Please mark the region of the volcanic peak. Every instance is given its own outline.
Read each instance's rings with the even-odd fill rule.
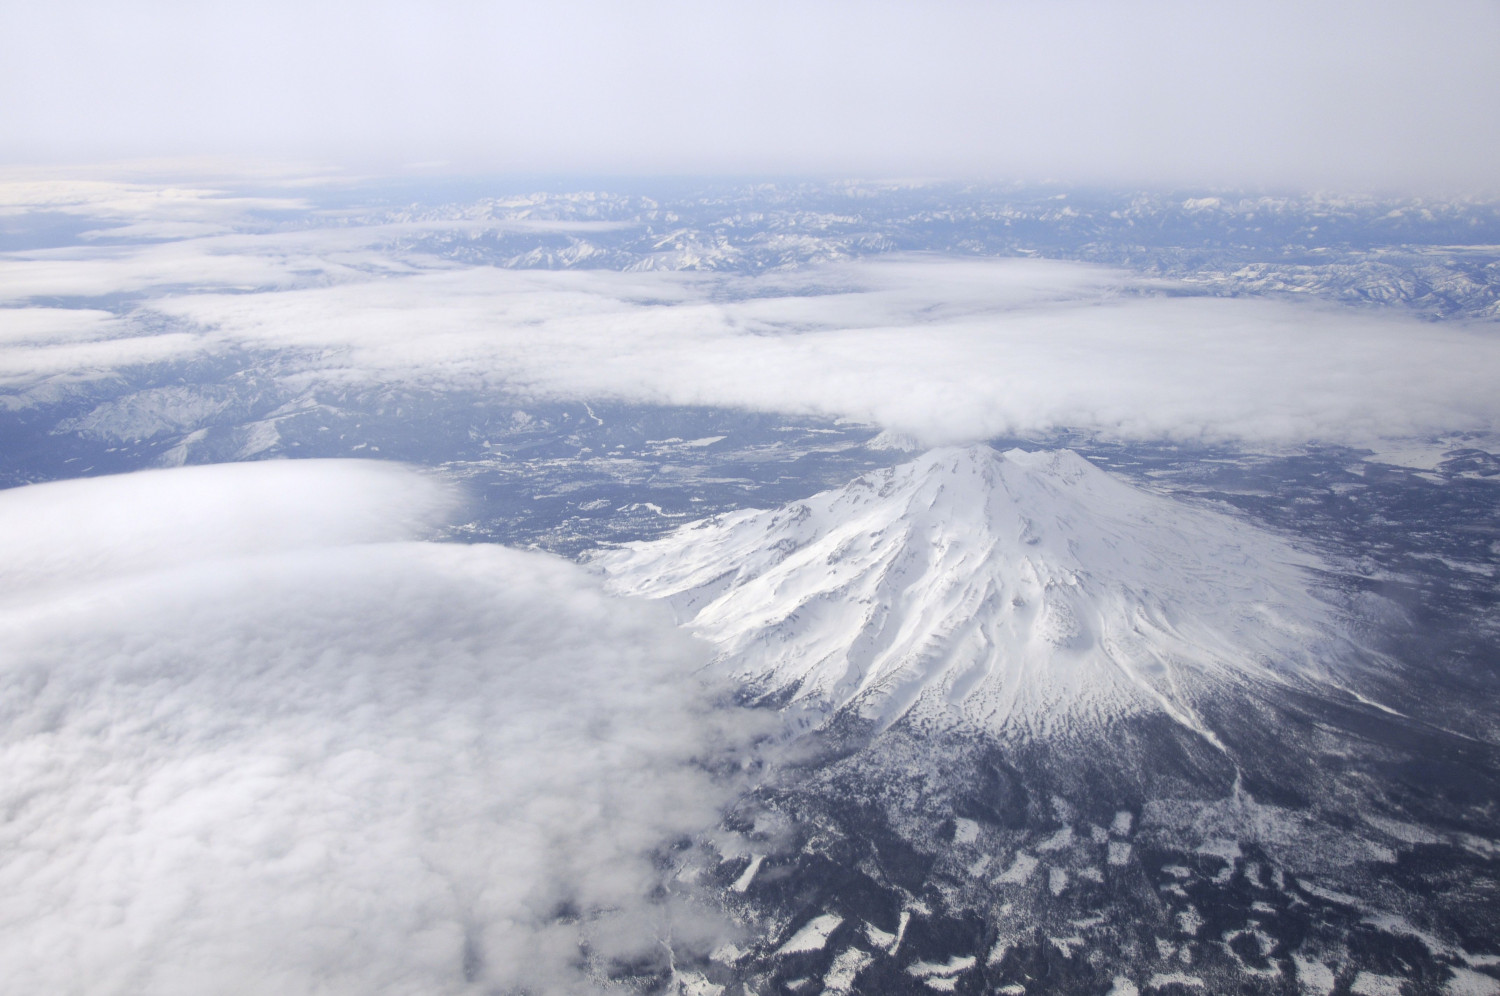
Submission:
[[[616,591],[667,599],[685,625],[719,645],[717,665],[758,693],[788,695],[796,706],[825,717],[850,709],[883,726],[909,713],[998,732],[1039,733],[1158,709],[1213,741],[1194,704],[1226,683],[1302,683],[1320,678],[1327,644],[1339,640],[1330,608],[1309,593],[1307,570],[1316,560],[1235,516],[1127,484],[1070,451],[1004,452],[978,445],[939,449],[780,509],[742,511],[691,524],[664,538],[610,552],[597,561]]]

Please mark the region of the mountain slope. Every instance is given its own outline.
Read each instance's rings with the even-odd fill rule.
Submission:
[[[670,600],[681,622],[720,646],[719,665],[760,694],[787,696],[816,720],[850,710],[884,728],[903,715],[1012,733],[1043,733],[1158,709],[1218,745],[1193,706],[1201,693],[1227,684],[1319,682],[1337,631],[1330,608],[1309,594],[1306,570],[1315,559],[1236,519],[1126,485],[1069,451],[1000,453],[983,445],[942,449],[779,510],[734,513],[690,525],[662,539],[609,552],[597,561],[616,591]]]

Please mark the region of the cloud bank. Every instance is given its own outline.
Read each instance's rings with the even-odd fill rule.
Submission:
[[[674,927],[666,903],[653,899],[652,849],[711,824],[724,792],[692,763],[713,745],[703,690],[685,677],[704,661],[704,651],[652,608],[607,597],[581,569],[541,553],[391,540],[420,534],[453,500],[427,478],[384,465],[313,461],[169,471],[27,487],[0,493],[0,809],[0,969],[10,986],[32,992],[460,993],[519,987],[535,992],[587,992],[590,974],[616,957],[661,961]]]
[[[420,390],[483,390],[548,400],[591,399],[674,405],[719,405],[864,420],[933,445],[1071,429],[1117,438],[1225,441],[1276,447],[1317,442],[1362,445],[1500,428],[1500,343],[1486,327],[1280,300],[1207,298],[1131,273],[1064,261],[904,256],[817,265],[753,276],[686,272],[543,271],[464,266],[410,248],[412,238],[440,231],[458,234],[515,223],[456,220],[223,234],[156,244],[33,250],[0,255],[0,352],[0,405],[20,407],[141,366],[240,353],[260,357],[292,389],[377,385]],[[54,307],[57,302],[95,302],[114,311]],[[141,302],[120,308],[117,295]]]
[[[0,262],[0,289],[36,287],[38,266],[72,293],[145,293],[148,301],[123,315],[28,306],[9,309],[0,345],[0,382],[13,408],[137,366],[234,353],[274,356],[277,375],[294,389],[383,386],[414,390],[480,390],[536,399],[591,399],[671,405],[717,405],[862,420],[933,445],[1071,429],[1123,440],[1222,441],[1276,447],[1323,442],[1375,446],[1383,441],[1500,429],[1500,342],[1489,328],[1289,302],[1175,296],[1170,285],[1098,267],[1052,261],[892,257],[750,276],[691,273],[544,272],[457,266],[380,246],[392,233],[375,229],[201,239],[68,261],[59,254],[19,254]],[[163,259],[185,287],[159,284]],[[236,280],[267,281],[252,294]]]
[[[479,268],[423,273],[398,279],[252,295],[191,295],[162,300],[155,308],[202,331],[214,347],[274,350],[299,371],[289,379],[307,384],[384,384],[423,389],[484,389],[550,398],[590,398],[679,405],[722,405],[867,420],[933,445],[1074,428],[1116,438],[1225,441],[1281,446],[1315,441],[1352,444],[1454,431],[1493,431],[1500,423],[1500,341],[1488,329],[1274,301],[1175,297],[1138,278],[1077,263],[890,258],[817,267],[759,278],[683,274],[513,271]]]

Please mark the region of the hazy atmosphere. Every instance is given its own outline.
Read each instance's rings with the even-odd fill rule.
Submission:
[[[590,173],[821,173],[1024,178],[1098,182],[1353,186],[1451,192],[1494,187],[1493,165],[1500,153],[1500,71],[1493,56],[1500,9],[1486,0],[1459,0],[1434,6],[1379,0],[1373,3],[847,3],[815,3],[303,4],[60,3],[8,5],[0,15],[0,143],[10,160],[49,162],[211,154],[332,162],[361,168]]]
[[[0,980],[36,993],[784,996],[927,994],[1500,996],[1500,186],[1500,3],[1133,3],[9,4],[0,9]]]

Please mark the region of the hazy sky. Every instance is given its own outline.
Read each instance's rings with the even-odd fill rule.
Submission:
[[[290,4],[90,3],[6,4],[0,12],[0,160],[51,161],[223,153],[385,166],[432,162],[463,169],[631,172],[816,172],[1043,177],[1090,180],[1490,189],[1500,152],[1500,2],[1412,3],[780,3],[356,3]]]

